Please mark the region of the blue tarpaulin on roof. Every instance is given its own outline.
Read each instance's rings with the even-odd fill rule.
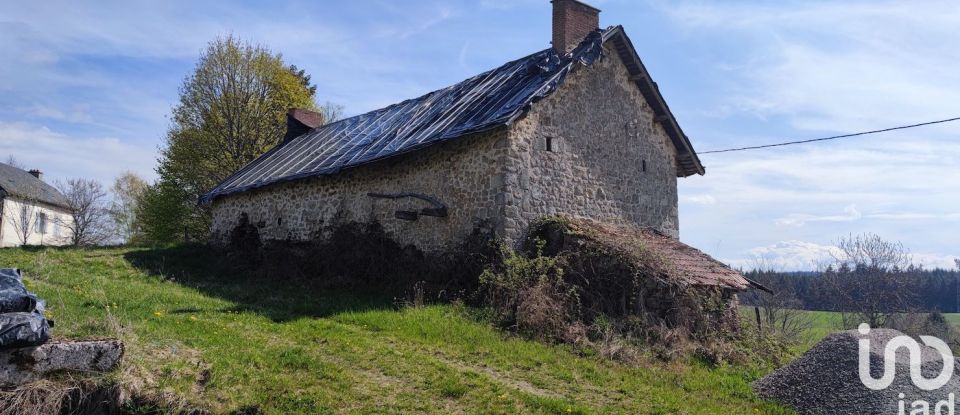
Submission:
[[[552,93],[576,64],[589,65],[602,56],[602,42],[611,29],[591,33],[572,53],[562,56],[552,49],[546,49],[448,87],[391,106],[322,126],[277,146],[250,163],[203,196],[201,202],[208,203],[219,196],[289,180],[337,173],[342,169],[416,150],[433,144],[508,124],[524,113],[532,103]]]

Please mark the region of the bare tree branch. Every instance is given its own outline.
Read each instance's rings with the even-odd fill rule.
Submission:
[[[110,241],[115,235],[114,231],[110,225],[109,216],[109,211],[106,204],[107,200],[107,195],[102,186],[98,181],[80,178],[56,183],[57,187],[65,197],[71,210],[72,221],[61,221],[61,224],[70,230],[73,244],[79,246],[101,245]]]
[[[861,323],[867,323],[874,327],[886,327],[897,314],[914,311],[917,301],[916,290],[917,280],[915,276],[917,268],[913,266],[911,256],[899,242],[887,241],[874,234],[849,235],[840,240],[837,245],[841,252],[835,256],[837,269],[829,268],[824,274],[825,280],[835,298],[834,304],[837,304],[845,327],[853,327]]]

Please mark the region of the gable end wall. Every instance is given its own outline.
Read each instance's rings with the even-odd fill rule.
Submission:
[[[530,222],[544,216],[560,213],[603,221],[652,227],[678,238],[677,179],[676,150],[662,126],[654,120],[654,113],[629,75],[617,53],[607,45],[603,59],[590,66],[577,68],[554,94],[534,105],[530,112],[512,126],[510,133],[510,150],[507,164],[504,233],[509,240],[518,240]],[[551,140],[552,151],[547,150],[547,137]]]

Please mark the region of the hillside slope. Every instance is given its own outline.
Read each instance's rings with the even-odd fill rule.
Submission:
[[[617,413],[650,414],[790,413],[774,404],[757,399],[748,384],[764,373],[740,367],[711,368],[695,362],[664,363],[649,359],[634,368],[567,347],[547,345],[510,336],[475,317],[477,311],[455,305],[397,308],[392,299],[352,292],[330,292],[286,280],[283,275],[273,275],[268,281],[229,274],[205,247],[191,246],[162,250],[124,249],[79,250],[42,248],[0,250],[0,266],[22,267],[30,288],[48,301],[57,336],[120,336],[127,344],[127,357],[116,380],[140,395],[223,413],[535,413]]]

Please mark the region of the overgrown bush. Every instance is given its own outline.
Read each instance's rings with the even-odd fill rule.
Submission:
[[[529,237],[517,251],[499,241],[482,225],[458,246],[440,253],[425,253],[413,247],[400,245],[377,223],[350,223],[321,230],[313,242],[260,242],[255,227],[242,219],[231,239],[238,265],[251,261],[255,270],[267,278],[306,279],[322,286],[385,290],[396,295],[399,306],[420,306],[429,301],[461,300],[486,310],[490,319],[501,326],[541,340],[570,343],[619,360],[633,360],[642,344],[664,360],[698,352],[717,362],[731,359],[734,350],[724,344],[736,338],[738,318],[732,291],[720,288],[685,286],[669,278],[667,261],[634,243],[627,252],[617,250],[616,234],[586,237],[571,230],[563,218],[549,218],[531,225]]]
[[[580,320],[579,300],[575,289],[564,281],[563,257],[543,257],[541,243],[532,257],[522,255],[500,244],[501,260],[491,264],[480,276],[481,291],[479,296],[484,304],[492,308],[499,323],[511,327],[538,338],[564,340],[568,338],[568,328],[575,322]]]
[[[960,351],[960,334],[953,325],[948,322],[943,314],[939,312],[933,312],[931,313],[903,313],[890,316],[887,320],[887,327],[900,331],[910,336],[916,337],[922,335],[933,336],[939,338],[947,343],[955,352]]]

